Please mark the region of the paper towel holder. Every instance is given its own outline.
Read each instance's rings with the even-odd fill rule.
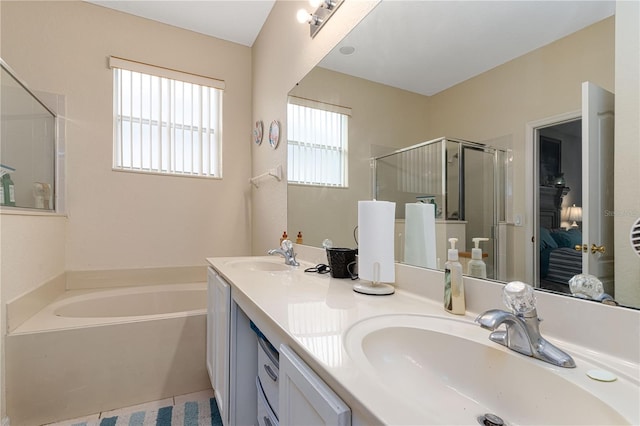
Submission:
[[[362,281],[361,279],[353,285],[353,291],[364,294],[373,295],[390,295],[395,292],[395,288],[391,284],[383,283],[379,282],[380,270],[380,262],[374,262],[373,267],[373,281]]]
[[[358,271],[359,280],[353,286],[354,292],[370,295],[392,295],[396,289],[388,283],[395,282],[394,244],[394,230],[395,202],[375,200],[358,200]]]

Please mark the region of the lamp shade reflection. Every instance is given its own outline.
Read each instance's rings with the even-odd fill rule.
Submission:
[[[582,221],[582,208],[573,204],[572,206],[567,209],[567,221],[572,222],[570,226],[572,228],[576,228],[580,226],[576,223]]]

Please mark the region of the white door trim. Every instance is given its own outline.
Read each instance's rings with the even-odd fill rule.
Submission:
[[[538,153],[536,149],[537,145],[535,141],[538,129],[582,118],[582,110],[576,110],[569,112],[552,116],[526,123],[525,138],[525,206],[526,211],[525,222],[526,242],[525,258],[527,261],[525,267],[525,272],[526,282],[537,288],[538,286],[537,268],[538,262],[538,254],[535,249],[536,243],[531,241],[532,236],[539,237],[536,230],[537,226],[538,193],[536,183],[538,180],[538,174],[539,168],[533,166],[538,164]]]

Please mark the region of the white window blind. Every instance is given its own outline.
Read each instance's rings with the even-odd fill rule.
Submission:
[[[288,108],[288,183],[338,187],[348,187],[348,119],[352,109],[294,97],[289,97]]]
[[[114,85],[114,152],[113,167],[118,170],[192,176],[222,177],[222,97],[224,82],[211,78],[112,57],[109,65],[113,69]]]

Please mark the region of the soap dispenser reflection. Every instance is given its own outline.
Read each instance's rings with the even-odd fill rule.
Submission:
[[[486,268],[486,264],[483,260],[483,255],[482,250],[479,246],[480,241],[489,241],[489,238],[483,238],[477,237],[472,239],[474,246],[471,251],[472,255],[472,260],[468,264],[468,275],[479,278],[487,278]]]
[[[448,259],[445,265],[445,271],[444,276],[445,280],[444,297],[444,307],[446,311],[455,314],[464,315],[466,312],[463,277],[462,274],[462,266],[458,260],[459,256],[455,245],[458,240],[457,238],[449,238],[451,247],[448,251]]]

